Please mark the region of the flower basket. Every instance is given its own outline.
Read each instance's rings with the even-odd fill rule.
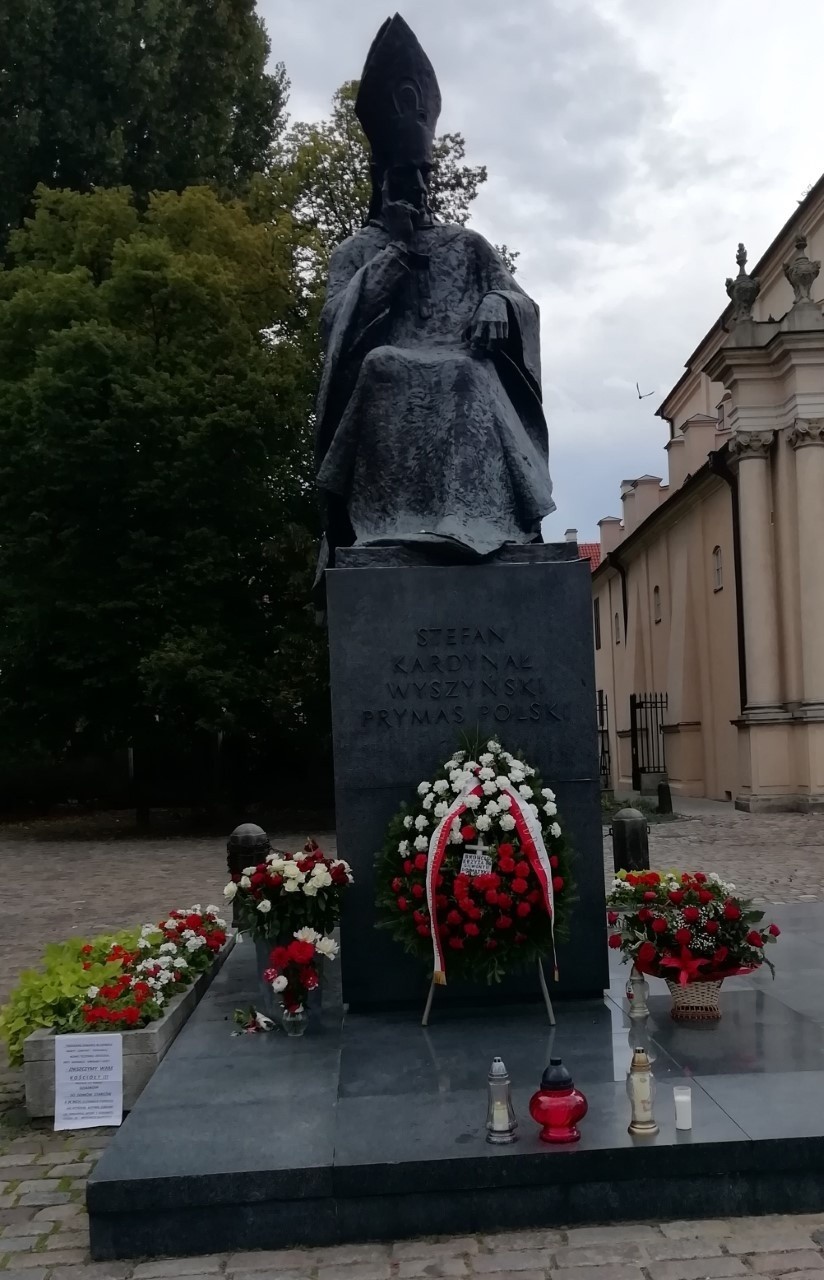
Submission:
[[[716,1021],[720,1019],[720,993],[723,979],[712,981],[680,983],[666,980],[673,1000],[671,1016],[675,1021]]]

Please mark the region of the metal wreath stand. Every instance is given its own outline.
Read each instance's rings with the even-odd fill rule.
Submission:
[[[555,1027],[556,1021],[543,967],[543,962],[539,959],[537,966],[540,987],[546,1009],[549,1025]],[[430,1015],[432,1009],[434,994],[437,985],[433,977],[430,986],[424,1010],[421,1025],[428,1028]]]

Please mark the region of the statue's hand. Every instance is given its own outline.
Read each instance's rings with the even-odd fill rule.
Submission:
[[[411,204],[405,201],[394,201],[384,200],[382,214],[385,225],[392,241],[400,241],[407,245],[411,243],[418,223],[419,211]]]
[[[471,322],[469,336],[473,348],[479,351],[488,352],[507,340],[509,333],[509,325],[506,301],[497,294],[487,294],[480,303]]]

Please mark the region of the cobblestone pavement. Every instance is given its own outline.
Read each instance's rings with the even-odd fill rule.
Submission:
[[[0,1280],[165,1280],[177,1276],[224,1276],[232,1280],[411,1280],[421,1277],[511,1277],[515,1280],[690,1280],[792,1275],[792,1280],[824,1280],[824,1215],[580,1228],[308,1251],[239,1254],[146,1263],[89,1264],[84,1182],[111,1134],[104,1130],[55,1135],[46,1124],[25,1121],[20,1072],[0,1068]],[[224,881],[224,849],[219,838],[196,838],[72,841],[36,838],[17,828],[0,828],[0,875],[5,888],[0,907],[0,1000],[7,994],[21,969],[36,962],[45,944],[76,932],[90,934],[155,918],[175,905],[219,901]],[[652,826],[650,843],[653,866],[716,870],[744,891],[771,903],[824,900],[824,815],[745,815],[731,810]],[[277,836],[278,847],[299,848],[304,836]],[[612,875],[611,841],[605,840],[605,868]],[[334,849],[332,838],[316,833],[327,849]]]

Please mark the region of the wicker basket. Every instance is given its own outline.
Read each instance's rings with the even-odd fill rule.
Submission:
[[[673,1000],[671,1015],[675,1021],[717,1021],[721,1016],[719,1001],[722,980],[690,982],[684,985],[666,980]]]

